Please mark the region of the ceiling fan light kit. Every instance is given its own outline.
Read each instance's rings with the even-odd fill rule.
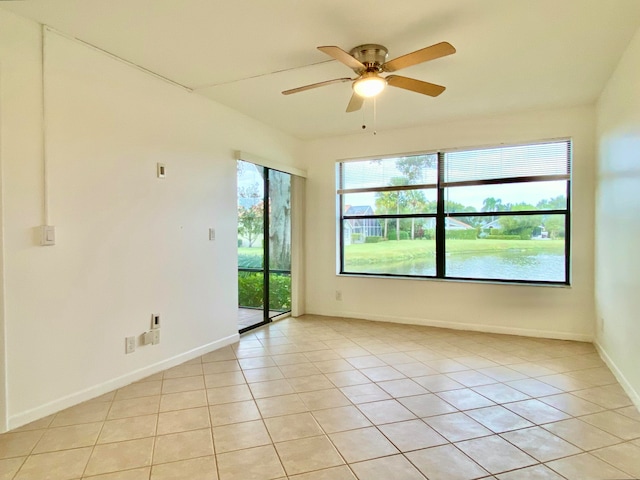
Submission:
[[[387,83],[385,79],[372,72],[370,73],[365,73],[353,83],[352,87],[354,92],[358,95],[365,98],[370,98],[375,96],[382,92]]]
[[[355,79],[343,78],[321,82],[281,92],[287,95],[336,83],[352,81],[353,94],[346,111],[351,112],[359,110],[362,106],[365,98],[375,97],[383,91],[386,85],[399,88],[434,97],[440,95],[446,87],[398,75],[380,76],[384,72],[394,72],[400,69],[422,63],[455,53],[455,48],[447,42],[442,42],[387,61],[388,50],[384,46],[376,44],[363,44],[352,49],[349,53],[336,46],[319,46],[319,50],[337,60],[353,70],[358,75]]]

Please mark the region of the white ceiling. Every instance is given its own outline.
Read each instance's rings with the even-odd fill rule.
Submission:
[[[347,50],[366,42],[386,45],[390,59],[444,40],[456,46],[456,54],[402,70],[398,74],[444,85],[448,88],[440,97],[432,98],[389,87],[377,98],[377,131],[399,128],[462,117],[587,104],[595,101],[640,22],[640,0],[214,0],[45,0],[41,1],[3,2],[1,7],[50,26],[172,80],[210,98],[300,138],[307,139],[359,132],[363,123],[373,127],[373,109],[369,101],[361,113],[344,113],[352,91],[348,83],[336,84],[284,97],[280,91],[311,83],[353,75],[351,70],[315,49],[316,45],[336,45]]]

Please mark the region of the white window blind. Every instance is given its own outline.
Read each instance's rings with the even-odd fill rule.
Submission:
[[[339,188],[345,190],[387,187],[401,185],[435,185],[437,181],[437,154],[421,155],[365,161],[345,162],[341,164],[341,180]]]
[[[486,149],[470,150],[445,153],[444,172],[444,178],[445,184],[512,178],[549,177],[570,179],[570,141],[559,141],[555,142],[527,145],[509,146]]]

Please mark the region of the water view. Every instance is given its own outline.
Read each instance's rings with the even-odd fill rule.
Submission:
[[[449,240],[446,245],[447,251],[445,260],[446,276],[452,277],[484,279],[565,282],[564,240],[456,240]],[[371,245],[363,244],[346,246],[345,251],[345,273],[357,273],[432,276],[436,276],[435,241],[390,241]]]

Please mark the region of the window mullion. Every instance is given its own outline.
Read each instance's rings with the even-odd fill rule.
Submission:
[[[444,187],[444,163],[445,153],[439,152],[437,156],[438,181],[437,196],[436,232],[436,277],[440,278],[444,278],[446,274],[445,257],[445,223],[444,212],[445,208]]]

